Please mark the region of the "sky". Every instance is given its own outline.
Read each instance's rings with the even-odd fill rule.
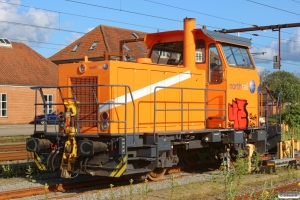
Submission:
[[[77,0],[0,0],[0,38],[7,38],[15,42],[21,42],[26,44],[44,57],[48,58],[56,53],[94,28],[102,24],[110,26],[151,33],[183,29],[183,19],[187,17],[196,19],[197,28],[201,28],[205,25],[208,30],[214,30],[244,28],[253,27],[253,25],[264,26],[283,24],[300,23],[300,0],[186,0]],[[273,68],[273,56],[278,55],[278,31],[266,30],[268,31],[256,31],[239,33],[239,37],[245,37],[251,39],[252,45],[251,51],[255,60],[257,68],[261,70],[265,69],[271,72],[278,70]],[[281,49],[281,69],[296,74],[300,74],[300,27],[294,28],[283,28],[280,33],[281,37],[280,43]],[[238,33],[233,33],[233,35],[238,35]]]

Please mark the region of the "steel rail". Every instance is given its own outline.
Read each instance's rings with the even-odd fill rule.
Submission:
[[[270,192],[274,191],[275,192],[288,192],[292,191],[296,189],[299,189],[299,183],[297,180],[297,182],[281,186],[273,188],[274,189],[267,189],[266,191]],[[251,195],[252,194],[248,194],[244,195],[235,197],[235,199],[234,200],[250,199]],[[257,197],[263,193],[265,191],[258,191],[260,192],[256,192],[255,195]]]
[[[0,152],[15,151],[19,151],[26,150],[26,145],[25,143],[22,143],[18,144],[0,144]]]
[[[26,151],[12,151],[4,152],[0,152],[0,161],[13,161],[20,160],[33,159],[33,153],[29,152],[25,150]]]

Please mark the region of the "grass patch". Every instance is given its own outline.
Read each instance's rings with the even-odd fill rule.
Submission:
[[[282,138],[284,141],[293,138],[297,140],[300,140],[300,128],[296,127],[290,127],[288,131],[284,131],[282,137]]]
[[[2,136],[4,137],[0,137],[0,143],[5,143],[20,142],[25,142],[27,137],[28,138],[31,136]]]

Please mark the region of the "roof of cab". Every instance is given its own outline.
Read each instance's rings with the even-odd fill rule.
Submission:
[[[251,45],[251,40],[247,38],[235,36],[233,35],[212,31],[205,29],[193,29],[196,34],[200,31],[208,37],[212,39],[212,40],[229,43],[239,45],[250,47]],[[176,31],[171,31],[155,33],[147,34],[144,40],[148,47],[149,48],[154,44],[159,43],[163,43],[171,41],[183,41],[184,31],[182,30],[174,30]]]
[[[216,31],[212,31],[205,29],[197,29],[195,30],[200,30],[206,35],[214,40],[219,41],[230,43],[246,46],[251,46],[251,40],[247,38],[236,36],[228,34],[222,33]]]

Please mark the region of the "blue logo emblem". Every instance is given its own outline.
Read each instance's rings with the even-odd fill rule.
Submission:
[[[255,86],[256,88],[255,83],[252,79],[249,84],[249,88],[251,93],[254,93],[255,91]]]

